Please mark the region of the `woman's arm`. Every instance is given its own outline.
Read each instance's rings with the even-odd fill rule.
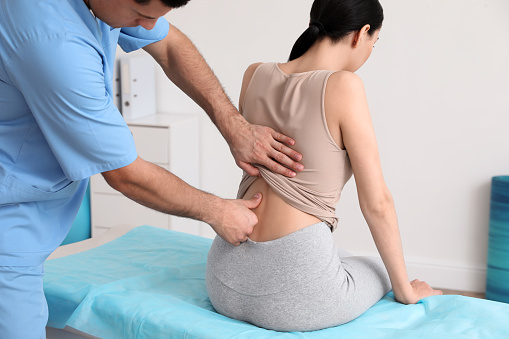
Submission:
[[[328,83],[326,95],[326,111],[332,110],[332,114],[328,114],[328,120],[336,119],[339,124],[343,143],[348,152],[356,181],[360,207],[369,227],[375,243],[389,274],[396,300],[405,304],[414,303],[427,296],[441,294],[441,292],[433,290],[427,283],[415,280],[410,283],[406,271],[396,213],[392,197],[385,183],[381,168],[377,144],[372,124],[362,81],[358,76],[350,72],[338,72],[331,76]]]

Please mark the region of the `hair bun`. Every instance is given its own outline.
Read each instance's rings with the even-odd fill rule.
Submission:
[[[309,25],[312,26],[314,26],[318,28],[319,29],[319,33],[323,32],[324,30],[325,32],[325,27],[320,22],[316,21],[311,21]]]

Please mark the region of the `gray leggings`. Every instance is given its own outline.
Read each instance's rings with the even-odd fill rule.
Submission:
[[[324,223],[317,223],[282,238],[266,242],[257,242],[249,240],[239,246],[232,246],[217,235],[209,252],[206,273],[206,284],[210,300],[217,312],[231,318],[249,322],[263,328],[280,331],[311,331],[330,327],[346,323],[358,317],[379,300],[392,288],[385,267],[380,259],[368,257],[342,257],[334,243],[330,228]]]

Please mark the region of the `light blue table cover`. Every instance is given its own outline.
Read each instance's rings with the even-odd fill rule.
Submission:
[[[105,245],[77,254],[47,261],[44,288],[49,306],[50,316],[48,326],[62,328],[67,325],[86,333],[102,338],[293,338],[435,338],[509,338],[509,304],[460,296],[439,296],[427,298],[414,305],[403,305],[395,302],[392,293],[388,294],[364,314],[350,323],[333,328],[307,333],[283,333],[262,329],[247,323],[230,319],[215,312],[207,296],[204,279],[207,253],[211,243],[209,239],[148,226],[142,226]]]

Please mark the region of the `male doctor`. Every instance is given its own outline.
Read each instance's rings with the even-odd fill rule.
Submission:
[[[112,187],[141,204],[163,212],[201,220],[211,225],[218,234],[233,245],[247,239],[258,219],[252,211],[261,201],[259,194],[250,200],[224,200],[191,187],[171,173],[138,157],[131,133],[112,101],[112,71],[117,43],[127,52],[143,48],[158,62],[168,77],[205,110],[226,140],[238,165],[252,175],[258,174],[252,163],[261,164],[283,175],[292,176],[303,168],[299,162],[302,156],[287,146],[295,144],[293,140],[268,128],[247,123],[230,102],[213,73],[194,46],[185,35],[162,18],[169,10],[185,5],[189,0],[0,0],[0,339],[19,339],[44,338],[48,313],[42,286],[43,262],[65,237],[77,213],[91,175],[101,173]]]

